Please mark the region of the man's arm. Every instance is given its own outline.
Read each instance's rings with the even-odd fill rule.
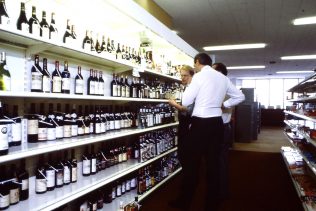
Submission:
[[[182,101],[182,105],[186,107],[194,103],[195,101],[195,99],[199,91],[199,86],[197,74],[195,75],[194,75],[190,84],[185,90],[183,94]]]
[[[245,99],[245,98],[244,94],[233,85],[231,81],[227,78],[228,82],[228,86],[227,93],[226,93],[230,98],[228,100],[224,101],[223,105],[225,108],[229,108],[234,106],[244,101]]]

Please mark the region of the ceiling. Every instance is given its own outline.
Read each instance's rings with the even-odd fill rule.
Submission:
[[[178,34],[181,37],[197,50],[202,52],[204,46],[255,43],[265,43],[268,45],[263,49],[206,52],[211,55],[215,55],[215,62],[222,62],[228,66],[266,65],[266,69],[240,70],[229,70],[229,78],[258,77],[262,78],[281,77],[285,78],[294,77],[305,77],[311,74],[276,74],[275,71],[314,70],[316,67],[316,60],[281,60],[280,56],[286,56],[306,54],[316,54],[316,25],[307,25],[295,26],[291,23],[293,19],[303,17],[312,16],[316,16],[316,0],[171,0],[154,0],[157,4],[171,16],[173,21],[173,28]]]

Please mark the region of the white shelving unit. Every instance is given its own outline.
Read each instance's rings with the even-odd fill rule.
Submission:
[[[114,210],[112,211],[118,210],[121,200],[125,206],[126,205],[131,202],[133,202],[136,196],[138,196],[138,202],[140,202],[149,196],[154,192],[164,185],[167,182],[179,173],[182,169],[183,168],[180,168],[178,169],[167,177],[162,181],[149,190],[144,193],[140,195],[138,195],[136,190],[131,191],[118,198],[117,198],[109,204],[104,204],[102,211],[107,211]]]
[[[100,142],[117,138],[129,136],[161,129],[176,126],[180,123],[177,122],[153,127],[142,129],[124,129],[116,131],[110,131],[103,135],[98,135],[80,136],[71,138],[67,138],[59,140],[50,141],[35,143],[24,143],[20,146],[10,147],[8,155],[0,156],[0,163],[2,163],[32,156],[50,152],[53,152],[57,150],[62,150],[89,144]]]
[[[166,152],[159,155],[154,158],[143,163],[139,163],[135,160],[129,160],[126,162],[113,166],[95,174],[87,177],[82,176],[82,164],[80,161],[78,164],[78,180],[76,183],[70,184],[61,188],[56,188],[52,191],[41,194],[35,194],[35,177],[30,177],[30,195],[28,200],[19,202],[17,205],[10,206],[8,210],[22,210],[35,211],[39,210],[48,211],[55,209],[76,199],[93,191],[118,179],[155,161],[177,150],[177,148],[173,148]]]
[[[316,123],[316,118],[306,116],[303,114],[299,114],[294,112],[288,111],[284,111],[285,114],[288,114],[302,119],[311,121]]]

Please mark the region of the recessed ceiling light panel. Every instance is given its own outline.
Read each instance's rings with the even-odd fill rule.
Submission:
[[[283,60],[297,60],[312,59],[316,59],[316,55],[298,55],[294,56],[286,56],[280,58]]]
[[[228,69],[263,69],[266,67],[263,65],[256,65],[254,66],[232,66],[226,68]]]
[[[214,46],[207,46],[202,48],[206,51],[213,51],[228,50],[232,50],[249,49],[259,48],[263,48],[267,45],[264,43],[256,43],[252,44],[246,44],[230,45]]]
[[[311,16],[313,17],[309,17],[294,19],[293,24],[296,25],[303,25],[312,24],[316,24],[316,16]]]

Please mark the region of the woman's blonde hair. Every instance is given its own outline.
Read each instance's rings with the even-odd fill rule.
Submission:
[[[182,65],[181,69],[179,70],[183,70],[189,72],[190,75],[193,76],[195,72],[193,68],[191,66],[187,65]]]

